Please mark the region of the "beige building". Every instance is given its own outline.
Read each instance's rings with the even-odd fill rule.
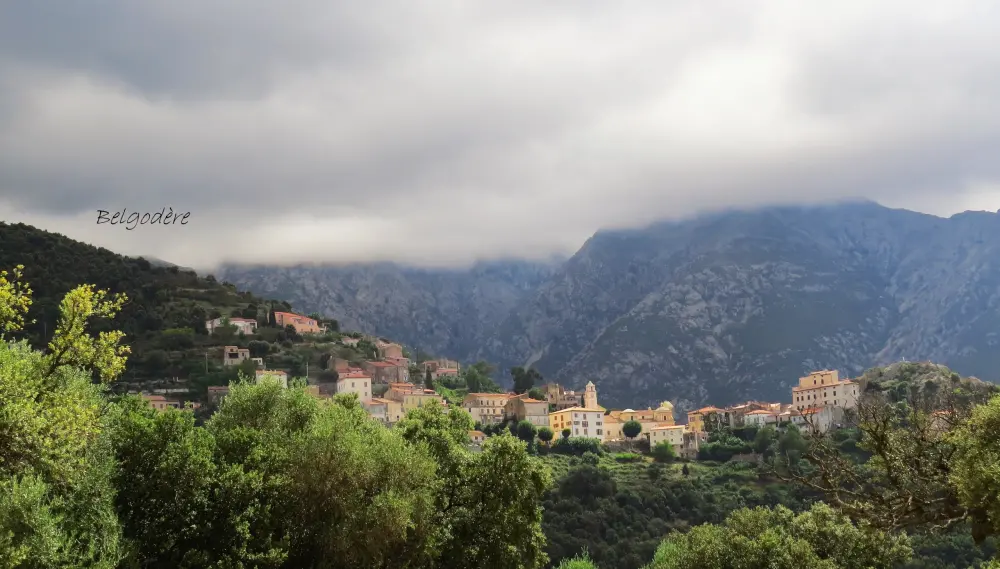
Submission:
[[[844,408],[831,405],[826,406],[809,408],[801,411],[798,416],[797,420],[793,418],[793,422],[814,432],[820,433],[824,433],[843,423],[844,417]]]
[[[228,395],[230,389],[228,385],[226,386],[209,386],[207,390],[208,392],[208,399],[210,403],[214,404],[218,404],[224,397]]]
[[[806,376],[799,379],[799,385],[792,388],[792,402],[795,409],[801,411],[809,408],[827,406],[833,406],[845,408],[852,408],[856,407],[859,391],[858,384],[849,380],[840,380],[837,370],[823,370],[813,372]]]
[[[600,410],[581,408],[577,407],[561,410],[549,414],[549,425],[558,437],[564,428],[570,428],[571,436],[596,438],[604,440],[604,411]]]
[[[239,365],[246,361],[250,360],[250,353],[249,349],[242,349],[235,346],[225,346],[223,349],[223,365],[226,366]]]
[[[548,402],[534,399],[527,396],[527,394],[514,396],[509,398],[504,407],[504,413],[506,418],[517,421],[526,420],[537,427],[549,426],[548,411]]]
[[[400,382],[398,383],[391,383],[388,390],[385,394],[385,398],[391,400],[401,403],[404,414],[413,409],[427,404],[431,401],[435,401],[442,405],[446,404],[442,397],[432,390],[427,390],[413,384]]]
[[[689,431],[698,432],[706,432],[706,424],[711,424],[715,422],[721,423],[723,410],[715,407],[709,406],[687,413]]]
[[[470,430],[469,433],[470,439],[470,443],[475,446],[481,446],[484,442],[486,438],[485,434],[481,431],[475,430]]]
[[[325,327],[320,326],[315,319],[293,313],[283,312],[274,312],[275,319],[275,323],[280,327],[292,326],[298,334],[308,334],[325,332]]]
[[[372,398],[366,401],[362,401],[362,404],[371,416],[389,426],[393,425],[400,421],[404,416],[404,414],[401,403],[392,400],[380,398]]]
[[[769,424],[775,424],[777,421],[777,415],[779,414],[774,411],[761,409],[747,412],[743,418],[743,425],[750,426],[763,427]]]
[[[366,361],[362,363],[362,367],[375,383],[386,384],[401,382],[409,382],[410,380],[408,367],[403,365],[388,361]]]
[[[268,378],[278,381],[284,388],[288,388],[288,377],[286,372],[275,370],[257,370],[255,374],[255,378],[258,384],[259,383]]]
[[[611,441],[615,441],[624,439],[622,428],[623,423],[613,411],[609,414],[605,415],[603,420],[604,424],[604,429],[603,440],[606,442]]]
[[[372,380],[366,373],[350,372],[339,374],[336,384],[336,390],[338,394],[343,393],[355,393],[362,402],[372,399]]]
[[[472,417],[474,422],[484,425],[490,425],[499,423],[503,420],[507,402],[511,395],[506,394],[485,393],[469,393],[464,399],[462,403],[462,408],[468,412]]]
[[[684,439],[684,434],[687,428],[685,425],[665,425],[651,428],[649,432],[649,440],[651,449],[661,442],[667,442],[671,444],[674,450],[676,456],[680,456],[683,449]]]
[[[572,407],[584,407],[583,395],[574,391],[565,390],[563,387],[556,383],[548,383],[544,388],[547,402],[552,410],[560,410]]]
[[[381,341],[377,341],[376,346],[383,358],[403,358],[403,349],[401,345],[394,343],[390,343]]]
[[[587,409],[598,409],[600,408],[598,404],[596,387],[592,381],[588,381],[585,387],[583,398],[584,403],[583,407]]]

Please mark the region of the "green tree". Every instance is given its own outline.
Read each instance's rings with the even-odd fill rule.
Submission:
[[[427,367],[425,375],[425,388],[433,390],[434,388],[434,384],[431,370]]]
[[[0,567],[116,567],[122,556],[120,529],[111,500],[113,490],[110,480],[113,463],[101,419],[103,386],[123,370],[127,350],[118,345],[121,333],[105,332],[93,337],[87,333],[88,320],[94,317],[113,318],[124,299],[105,301],[106,293],[86,286],[71,290],[60,305],[59,325],[46,353],[31,349],[27,341],[9,342],[5,334],[18,331],[27,323],[26,313],[31,305],[31,288],[21,281],[21,266],[11,273],[0,272],[0,476]],[[94,375],[102,379],[102,385],[91,382]]]
[[[770,451],[777,438],[776,431],[772,425],[767,425],[756,432],[752,447],[754,452],[760,454],[764,454]]]
[[[564,428],[561,432],[562,438],[565,439],[569,439],[571,435],[571,431],[570,428]]]
[[[551,442],[554,437],[554,433],[552,429],[548,427],[541,427],[538,431],[537,435],[539,440],[547,444]]]
[[[866,525],[855,526],[847,517],[837,514],[826,504],[816,504],[809,511],[797,516],[781,505],[772,510],[764,508],[738,510],[729,515],[723,525],[701,525],[684,534],[674,533],[661,544],[647,569],[731,569],[755,567],[767,567],[777,569],[862,569],[877,567],[892,567],[906,561],[912,554],[905,535],[896,535],[878,531]]]
[[[518,394],[522,394],[528,392],[534,386],[543,382],[543,378],[539,372],[533,368],[513,367],[510,372],[513,382],[513,391]]]
[[[973,409],[969,420],[961,424],[947,436],[947,440],[954,448],[949,479],[956,489],[960,501],[969,512],[975,537],[980,540],[989,535],[1000,535],[1000,395],[994,397],[986,404]]]
[[[667,441],[662,441],[654,446],[652,453],[656,461],[662,463],[671,462],[676,459],[676,453],[672,444]]]
[[[642,426],[639,422],[634,420],[630,420],[623,424],[622,428],[622,432],[625,437],[631,440],[638,436],[642,430]]]
[[[528,392],[529,397],[541,401],[546,401],[546,394],[541,388],[537,387],[532,387]]]
[[[516,424],[516,436],[521,440],[529,444],[534,441],[536,434],[536,428],[533,424],[526,420],[522,420]]]

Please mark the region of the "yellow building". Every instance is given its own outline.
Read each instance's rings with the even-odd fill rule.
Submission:
[[[549,424],[556,436],[560,436],[563,429],[569,428],[572,436],[586,437],[604,439],[604,412],[600,410],[575,407],[554,412],[549,414]]]
[[[799,379],[799,385],[792,388],[792,402],[793,408],[800,411],[814,407],[831,406],[847,408],[852,408],[856,407],[859,390],[858,384],[849,380],[840,380],[837,370],[824,370],[813,372],[806,376]]]
[[[688,428],[684,425],[672,425],[655,427],[649,430],[650,444],[651,449],[661,442],[667,442],[671,444],[674,450],[676,456],[680,456],[683,449],[684,441],[684,434]]]
[[[443,398],[438,394],[432,390],[423,390],[409,393],[403,395],[402,409],[405,413],[411,410],[428,404],[431,402],[436,402],[444,407],[445,403]]]
[[[688,430],[695,432],[705,432],[705,423],[714,419],[719,419],[720,415],[724,410],[709,406],[688,413]]]
[[[622,427],[623,423],[613,411],[612,413],[604,416],[604,441],[614,441],[623,439]]]
[[[392,400],[380,398],[374,398],[361,402],[372,417],[377,419],[390,426],[395,424],[403,418],[404,414],[401,403]]]
[[[473,421],[485,425],[490,425],[499,423],[503,420],[506,406],[510,395],[506,394],[488,393],[469,393],[463,400],[461,407],[471,414]]]

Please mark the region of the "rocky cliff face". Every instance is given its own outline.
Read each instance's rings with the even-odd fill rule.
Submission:
[[[576,387],[594,379],[604,405],[642,407],[668,398],[683,409],[709,402],[722,404],[752,397],[786,400],[798,376],[817,368],[835,368],[848,375],[902,359],[939,361],[961,373],[996,380],[1000,373],[1000,214],[968,213],[944,219],[864,202],[817,208],[775,208],[713,215],[679,223],[662,223],[641,230],[599,232],[558,269],[521,265],[492,271],[416,272],[397,268],[315,269],[261,269],[224,273],[226,278],[257,293],[287,299],[306,310],[319,310],[342,319],[347,326],[384,333],[417,346],[466,359],[486,358],[503,366],[531,364],[545,375]]]
[[[225,266],[219,272],[219,276],[243,289],[266,291],[271,297],[289,300],[297,310],[307,313],[318,312],[338,320],[343,328],[381,335],[436,355],[465,358],[478,351],[483,341],[503,319],[558,267],[558,263],[549,264],[518,261],[481,262],[468,270],[430,270],[404,267],[388,263],[366,265],[273,267],[263,266]]]

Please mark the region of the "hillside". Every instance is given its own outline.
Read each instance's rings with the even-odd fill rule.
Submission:
[[[265,267],[221,273],[251,291],[283,297],[334,317],[363,313],[351,323],[366,332],[381,331],[416,347],[448,345],[451,353],[466,361],[488,360],[503,368],[530,363],[547,377],[577,387],[593,378],[607,406],[648,406],[669,398],[682,410],[708,403],[721,404],[752,398],[785,399],[799,376],[813,369],[834,368],[847,375],[904,359],[939,361],[963,374],[1000,380],[1000,214],[969,212],[946,219],[864,202],[810,208],[774,208],[709,215],[681,222],[660,223],[639,230],[599,232],[559,268],[533,272],[530,279],[502,273],[492,276],[496,287],[461,288],[457,283],[476,282],[472,272],[426,272],[423,280],[396,266],[310,267]],[[450,303],[456,289],[477,291]]]
[[[129,300],[114,322],[94,322],[94,330],[119,329],[127,334],[125,341],[132,349],[126,373],[116,387],[181,387],[190,382],[196,387],[225,382],[236,370],[221,370],[222,346],[228,344],[249,347],[256,356],[267,355],[266,363],[273,369],[284,369],[303,376],[306,362],[317,363],[328,346],[288,336],[286,331],[266,327],[268,310],[291,310],[291,305],[281,301],[267,301],[210,277],[204,278],[175,266],[159,267],[141,258],[130,258],[26,225],[0,223],[0,267],[8,270],[19,264],[24,266],[24,279],[33,289],[33,304],[28,316],[36,322],[27,326],[22,335],[38,346],[47,342],[54,330],[59,304],[66,292],[81,284],[93,284],[99,288],[126,294]],[[238,316],[258,319],[264,326],[252,340],[231,335],[206,335],[205,320],[221,316]],[[334,338],[317,338],[319,342]],[[170,379],[177,377],[177,386]]]
[[[344,328],[391,337],[428,353],[458,355],[471,363],[470,356],[480,351],[483,342],[513,309],[522,303],[558,268],[557,264],[516,261],[478,263],[468,270],[435,270],[411,268],[388,263],[337,266],[303,265],[288,267],[244,266],[224,266],[218,272],[219,277],[256,293],[286,300],[308,312],[316,312],[338,320]]]

